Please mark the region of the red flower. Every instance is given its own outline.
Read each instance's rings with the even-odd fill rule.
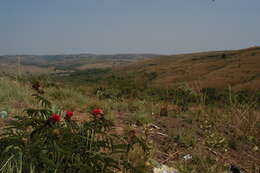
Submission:
[[[70,118],[75,114],[73,112],[69,111],[67,111],[66,114],[66,118]]]
[[[101,118],[98,116],[102,116],[104,114],[102,109],[96,108],[92,110],[91,114],[99,118]]]
[[[51,121],[55,122],[59,122],[61,120],[61,116],[57,114],[52,114],[52,116],[50,118]]]

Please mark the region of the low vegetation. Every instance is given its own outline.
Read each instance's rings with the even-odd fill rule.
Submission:
[[[126,68],[124,73],[119,69],[85,69],[80,71],[76,70],[65,75],[32,76],[14,77],[1,77],[0,82],[0,168],[0,172],[6,173],[37,172],[79,172],[148,173],[159,170],[160,165],[168,166],[170,170],[178,170],[178,173],[222,173],[229,172],[230,165],[234,165],[246,173],[254,173],[259,172],[260,158],[260,95],[255,72],[248,72],[256,77],[247,79],[246,85],[250,79],[254,88],[241,86],[241,84],[221,86],[199,85],[195,82],[191,84],[189,74],[181,81],[168,84],[166,78],[170,71],[163,68],[157,68],[159,62],[155,60],[144,60],[145,64],[140,63],[139,77]],[[217,76],[222,69],[221,63],[214,66],[210,62],[227,61],[238,62],[234,60],[234,56],[242,58],[250,55],[250,59],[257,58],[259,49],[250,50],[199,54],[192,58],[192,62],[206,61],[210,70],[216,71],[211,74]],[[175,69],[175,73],[183,77],[185,69]],[[189,60],[180,55],[180,61],[184,63]],[[140,75],[145,80],[139,80]],[[161,85],[154,85],[157,81]],[[134,69],[135,65],[128,67]]]
[[[231,88],[224,90],[219,90],[212,88],[208,88],[197,91],[190,88],[186,85],[182,85],[166,89],[149,87],[144,84],[117,78],[113,80],[109,79],[104,83],[94,87],[92,83],[78,87],[72,83],[54,82],[49,78],[35,79],[16,81],[4,78],[0,82],[1,94],[1,110],[6,110],[11,118],[0,121],[6,127],[1,130],[1,156],[0,171],[5,172],[48,172],[130,172],[151,172],[158,163],[170,165],[183,173],[193,172],[218,173],[228,172],[229,164],[235,164],[245,171],[250,172],[259,170],[260,120],[259,93],[247,91],[234,92]],[[101,108],[104,113],[104,118],[98,119],[90,113],[95,108]],[[53,114],[61,115],[62,122],[52,122],[51,118]],[[66,119],[67,110],[74,111],[72,119]],[[186,161],[183,157],[189,153],[193,158]],[[32,86],[35,81],[39,82],[38,91]],[[132,134],[134,138],[128,139]]]

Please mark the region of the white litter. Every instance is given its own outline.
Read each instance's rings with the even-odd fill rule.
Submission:
[[[184,156],[183,157],[184,160],[188,160],[192,159],[192,155],[188,154]]]
[[[160,166],[162,167],[156,168],[153,169],[153,173],[179,173],[177,169],[170,167],[169,167],[165,165]]]

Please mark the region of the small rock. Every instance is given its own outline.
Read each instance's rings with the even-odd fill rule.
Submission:
[[[6,119],[7,117],[8,119],[8,113],[5,111],[1,111],[0,114],[0,118]]]

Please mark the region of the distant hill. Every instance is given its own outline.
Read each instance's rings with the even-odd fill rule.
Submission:
[[[159,56],[151,59],[138,61],[123,67],[120,67],[115,70],[121,73],[130,74],[137,79],[149,81],[151,85],[163,87],[172,86],[181,83],[187,83],[194,87],[203,87],[226,88],[231,85],[235,89],[260,89],[260,47],[252,47],[252,48],[230,51],[221,51],[185,54],[166,56]]]
[[[159,55],[149,54],[121,54],[107,55],[85,54],[73,54],[69,55],[42,55],[38,56],[34,55],[10,55],[0,56],[0,72],[13,73],[17,73],[18,69],[18,65],[20,64],[20,68],[22,73],[44,73],[53,72],[59,70],[68,71],[83,70],[91,68],[108,68],[120,65],[124,65],[137,60],[154,57]]]

